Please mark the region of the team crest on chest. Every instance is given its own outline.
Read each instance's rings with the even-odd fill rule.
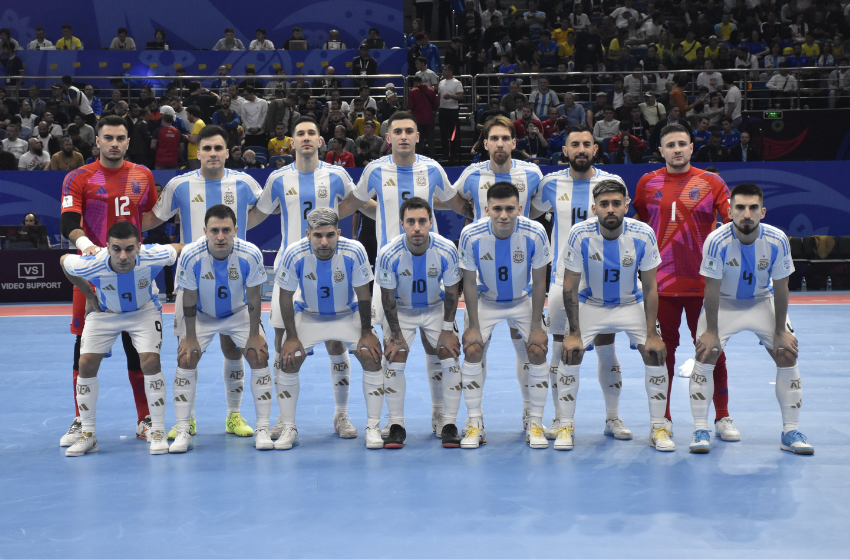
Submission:
[[[235,199],[235,194],[229,191],[224,193],[223,199],[223,203],[226,205],[230,205],[235,204],[236,200]]]
[[[526,185],[524,182],[520,181],[516,181],[514,184],[518,191],[519,192],[524,192],[526,189]]]
[[[228,277],[231,280],[237,280],[240,278],[239,273],[237,268],[229,268],[229,272]]]
[[[760,258],[758,264],[758,270],[767,270],[769,266],[769,260],[766,258]]]
[[[689,194],[689,198],[692,200],[697,201],[700,199],[701,189],[699,188],[691,188]]]
[[[631,254],[627,252],[623,255],[622,260],[622,266],[625,267],[629,267],[633,265],[634,263],[634,255]]]
[[[333,276],[333,281],[337,283],[342,282],[345,278],[345,273],[341,270],[335,270]]]
[[[417,175],[416,180],[416,185],[420,187],[423,187],[427,185],[427,177],[426,173],[422,172]]]
[[[321,198],[326,198],[328,195],[328,190],[326,187],[320,186],[317,190],[317,196]]]
[[[525,261],[525,255],[522,251],[518,250],[514,252],[513,257],[513,262],[519,264]]]
[[[138,288],[140,289],[144,289],[148,287],[149,285],[149,281],[147,278],[143,278],[139,280],[138,284]]]
[[[140,194],[141,192],[141,186],[139,182],[137,181],[132,181],[131,185],[131,189],[134,194]]]
[[[429,267],[427,274],[429,278],[434,278],[438,277],[439,273],[439,270],[435,267],[431,267],[430,269]]]

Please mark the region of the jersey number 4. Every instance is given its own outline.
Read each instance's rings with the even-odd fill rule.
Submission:
[[[752,285],[753,278],[753,274],[754,273],[743,270],[742,273],[742,280],[747,281],[748,285]]]

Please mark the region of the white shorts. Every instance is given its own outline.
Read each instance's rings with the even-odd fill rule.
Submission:
[[[625,331],[633,348],[646,343],[646,319],[643,302],[614,306],[601,306],[579,302],[579,321],[583,346],[588,349],[597,334],[612,334]]]
[[[412,347],[416,334],[417,328],[421,328],[432,348],[436,349],[437,341],[442,329],[444,314],[444,304],[440,302],[427,308],[409,309],[398,309],[398,317],[401,330],[408,347]],[[385,315],[383,323],[383,333],[385,342],[391,332]],[[455,324],[455,333],[458,330]]]
[[[718,313],[718,335],[723,348],[731,337],[743,331],[749,331],[755,334],[761,343],[768,349],[773,349],[775,326],[774,297],[767,297],[750,300],[740,300],[720,298]],[[704,307],[699,317],[696,334],[697,340],[706,330],[707,324]],[[794,333],[790,318],[786,316],[786,331]]]
[[[314,345],[329,341],[338,341],[343,343],[349,351],[354,352],[361,337],[361,326],[359,313],[355,312],[342,315],[326,316],[309,313],[301,312],[296,315],[295,320],[298,338],[308,355],[312,350]]]
[[[116,339],[125,331],[130,335],[133,345],[138,353],[154,353],[159,354],[162,344],[162,313],[152,302],[138,311],[124,313],[92,312],[87,314],[81,340],[80,354],[105,354],[109,353]]]
[[[517,329],[523,340],[528,341],[532,316],[532,307],[531,298],[524,297],[519,300],[505,303],[493,302],[479,297],[478,304],[478,310],[480,333],[483,341],[487,343],[496,325],[504,319],[511,328]],[[464,313],[464,327],[468,329],[469,321],[467,312]]]
[[[185,330],[183,307],[182,301],[184,289],[177,287],[176,292],[174,312],[173,333],[176,336],[180,339],[184,336]]]
[[[549,335],[562,336],[567,333],[568,323],[563,298],[563,286],[552,283],[550,289],[548,296],[548,308],[547,323]]]
[[[269,325],[274,328],[281,329],[286,329],[280,311],[280,300],[282,291],[279,286],[275,285],[272,294],[272,298],[269,319]],[[293,297],[294,302],[297,292]]]
[[[244,349],[247,343],[250,331],[250,320],[248,310],[246,306],[242,310],[226,318],[218,318],[199,312],[196,316],[196,337],[203,353],[217,334],[226,335],[230,337],[237,348]],[[261,322],[260,325],[260,334],[265,336],[265,331]]]

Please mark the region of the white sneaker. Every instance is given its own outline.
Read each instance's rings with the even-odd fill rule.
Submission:
[[[461,435],[465,437],[467,434],[468,429],[472,421],[472,417],[467,417],[464,424],[463,428],[461,430]],[[483,416],[479,418],[480,427],[483,429]],[[524,427],[524,431],[527,430],[527,427]]]
[[[548,441],[544,435],[544,427],[540,424],[534,421],[530,421],[530,426],[526,433],[526,441],[532,449],[543,449],[548,448]]]
[[[344,439],[355,439],[358,435],[358,431],[351,423],[349,418],[346,413],[341,413],[334,416],[334,432]]]
[[[283,422],[280,416],[279,416],[275,425],[269,430],[269,435],[272,440],[278,440],[283,431],[284,427]]]
[[[727,416],[716,421],[715,424],[715,428],[716,436],[725,441],[735,442],[736,441],[740,441],[741,437],[740,433],[734,425],[732,418]]]
[[[365,444],[368,449],[383,449],[384,443],[382,436],[381,431],[377,426],[373,427],[367,427],[365,434]]]
[[[573,450],[575,436],[573,427],[569,422],[564,421],[558,430],[554,445],[554,449],[559,450]]]
[[[483,425],[483,418],[467,418],[467,425],[464,430],[465,435],[461,441],[460,447],[466,449],[476,449],[482,444],[486,444],[486,432]]]
[[[96,436],[90,432],[81,432],[77,441],[67,449],[65,453],[67,457],[73,457],[80,456],[98,451]]]
[[[383,428],[380,429],[380,431],[382,439],[384,439],[388,437],[391,425],[389,418]]]
[[[152,430],[149,432],[150,444],[150,454],[153,455],[165,454],[169,453],[169,446],[165,431],[164,430]]]
[[[652,424],[649,440],[649,444],[654,447],[659,451],[670,452],[675,450],[675,443],[670,439],[671,433],[667,428],[665,423],[660,423],[658,424]]]
[[[275,450],[288,450],[299,445],[297,429],[294,427],[285,427],[282,432],[280,437],[274,442],[273,446]]]
[[[266,428],[258,428],[254,434],[254,445],[257,450],[270,450],[274,449],[274,443],[270,436],[269,430]]]
[[[432,415],[431,420],[432,430],[437,438],[442,438],[442,429],[444,425],[443,414],[442,409],[432,409]]]
[[[72,423],[66,434],[61,437],[60,442],[60,447],[69,447],[74,445],[79,440],[82,429],[81,421],[80,417],[76,417]]]
[[[530,412],[528,408],[524,408],[523,411],[522,416],[523,430],[526,431],[528,430],[529,418],[529,414]]]
[[[169,447],[168,452],[171,453],[185,453],[189,450],[193,449],[192,437],[188,431],[178,431],[173,442]]]
[[[604,432],[605,435],[612,436],[616,439],[623,440],[629,440],[633,438],[633,432],[627,428],[626,428],[622,420],[618,418],[606,420]]]
[[[556,418],[555,418],[549,428],[545,429],[544,433],[544,437],[548,440],[554,440],[558,437],[558,433],[561,427],[569,424]]]

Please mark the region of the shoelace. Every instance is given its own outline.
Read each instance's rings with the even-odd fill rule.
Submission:
[[[611,428],[625,428],[624,423],[621,419],[617,418],[611,420]]]
[[[237,415],[232,421],[234,427],[240,427],[247,426],[247,425],[241,416],[242,415]]]
[[[706,430],[697,430],[694,435],[695,442],[696,441],[709,441],[710,439],[710,435],[708,431]]]
[[[557,437],[559,440],[563,436],[574,436],[574,428],[567,426],[563,426],[556,431]]]
[[[803,434],[796,430],[794,430],[785,435],[791,439],[792,443],[795,442],[808,443],[806,438]]]
[[[657,428],[652,431],[652,436],[655,441],[662,440],[670,440],[670,432],[666,428],[662,427],[661,428]]]
[[[471,424],[467,424],[467,432],[466,437],[469,438],[474,438],[479,436],[480,432],[479,428]]]
[[[159,443],[165,440],[165,433],[162,431],[153,431],[151,435],[152,441],[154,443]]]
[[[543,426],[535,422],[532,422],[530,430],[529,430],[532,437],[536,437],[540,438],[544,437],[544,430]]]

